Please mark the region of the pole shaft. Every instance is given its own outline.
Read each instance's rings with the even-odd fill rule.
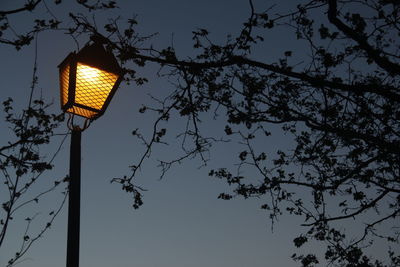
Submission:
[[[79,129],[72,130],[71,139],[70,153],[69,188],[68,223],[67,251],[67,256],[66,267],[79,267],[79,246],[80,224],[80,203],[81,171],[81,130]]]

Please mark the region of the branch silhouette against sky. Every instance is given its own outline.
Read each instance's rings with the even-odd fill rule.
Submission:
[[[320,0],[298,1],[244,1],[240,3],[206,1],[202,3],[176,1],[169,3],[154,1],[147,3],[115,1],[27,1],[23,4],[0,5],[0,45],[22,58],[38,44],[47,47],[45,60],[37,67],[35,62],[33,84],[51,88],[50,97],[57,96],[58,77],[48,78],[46,62],[57,63],[71,47],[81,48],[93,38],[102,42],[106,49],[114,53],[126,72],[118,104],[118,94],[106,115],[88,129],[87,159],[97,153],[93,166],[107,165],[106,171],[99,172],[93,167],[88,169],[88,177],[108,175],[106,180],[129,194],[88,181],[88,188],[103,191],[120,200],[111,207],[125,205],[128,195],[134,209],[144,210],[151,197],[156,201],[167,195],[188,197],[175,202],[166,202],[162,213],[177,206],[187,204],[182,213],[198,212],[205,215],[195,221],[199,224],[208,217],[204,208],[197,210],[186,203],[196,199],[219,199],[218,205],[246,205],[246,210],[261,207],[265,225],[288,230],[281,238],[289,241],[284,250],[288,261],[270,264],[264,256],[243,258],[253,266],[269,265],[371,267],[398,265],[400,198],[400,97],[399,86],[400,64],[400,6],[398,1],[358,1]],[[1,154],[7,168],[20,168],[8,153],[18,146],[26,147],[27,137],[10,141],[4,139]],[[239,259],[232,264],[203,261],[193,256],[194,266],[243,266]],[[174,182],[164,195],[155,189],[149,178],[162,184]],[[11,193],[11,202],[6,202],[4,234],[11,214],[7,205],[18,205]],[[215,249],[223,255],[242,258],[220,244]],[[248,245],[246,251],[272,250],[271,243],[258,247]],[[261,220],[252,214],[243,226],[247,230],[249,222]],[[242,209],[237,208],[238,224],[243,220]],[[253,237],[271,233],[261,228]],[[53,115],[54,127],[60,129],[58,117]],[[216,212],[222,215],[229,210],[227,206]],[[204,241],[203,251],[214,245]],[[11,110],[11,101],[6,100],[5,109]],[[47,97],[37,90],[41,102]],[[51,127],[45,138],[55,135]],[[105,221],[124,220],[115,216]],[[225,220],[226,225],[234,225],[234,220]],[[193,177],[199,179],[201,186],[197,187]],[[12,90],[6,90],[3,95],[12,94]],[[22,21],[14,16],[27,16]],[[162,266],[154,262],[147,266]],[[36,171],[27,169],[24,174]]]

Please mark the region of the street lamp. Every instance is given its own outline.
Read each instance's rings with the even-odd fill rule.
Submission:
[[[79,241],[80,219],[80,193],[81,147],[81,132],[89,126],[90,122],[98,118],[103,115],[106,109],[121,81],[123,76],[123,71],[112,53],[105,50],[102,43],[97,39],[93,39],[93,42],[87,45],[77,53],[74,52],[69,54],[58,67],[60,75],[60,91],[61,107],[63,111],[70,114],[70,118],[68,121],[68,126],[71,131],[71,144],[70,157],[68,223],[67,252],[67,267],[79,267]],[[74,124],[73,118],[76,115],[86,118],[83,127]]]

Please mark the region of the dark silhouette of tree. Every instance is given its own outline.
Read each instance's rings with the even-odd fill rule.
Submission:
[[[15,221],[14,217],[21,213],[21,210],[28,206],[38,206],[39,201],[47,194],[53,191],[67,180],[67,178],[58,179],[53,181],[54,184],[43,190],[36,186],[38,182],[45,172],[53,168],[52,164],[68,134],[65,134],[58,148],[49,159],[39,151],[54,139],[55,135],[54,131],[64,119],[64,114],[55,115],[48,112],[48,108],[50,104],[46,104],[43,98],[34,99],[36,96],[35,91],[38,81],[36,56],[35,58],[32,79],[27,107],[21,111],[14,109],[13,100],[12,98],[5,99],[2,103],[5,124],[9,129],[2,129],[2,135],[8,136],[9,140],[1,140],[0,151],[0,167],[2,187],[0,199],[2,207],[0,214],[0,249],[5,245],[7,238],[7,232],[10,227]],[[54,210],[48,213],[47,221],[38,232],[34,232],[30,231],[30,226],[35,219],[37,214],[32,216],[25,215],[26,227],[21,237],[21,244],[18,250],[9,260],[7,266],[13,266],[29,249],[51,226],[54,220],[62,208],[66,198],[65,192],[62,192],[64,195],[60,205]]]
[[[38,191],[40,187],[36,186],[37,182],[43,175],[43,173],[53,168],[52,164],[67,136],[66,133],[58,149],[56,150],[51,158],[47,158],[40,152],[56,135],[54,131],[64,119],[64,114],[57,115],[48,113],[48,106],[43,99],[33,99],[35,86],[37,79],[35,70],[33,77],[30,96],[27,108],[20,112],[13,109],[13,98],[8,98],[3,103],[4,117],[10,131],[8,142],[0,147],[0,168],[2,180],[2,194],[0,198],[2,206],[2,210],[0,213],[0,249],[6,242],[7,231],[14,221],[14,217],[24,208],[30,205],[37,205],[42,197],[53,191],[60,185],[68,179],[65,178],[54,180],[54,184],[42,191]],[[30,231],[30,226],[36,215],[30,217],[25,215],[26,227],[24,233],[21,237],[21,245],[19,249],[8,262],[8,266],[12,266],[21,257],[26,253],[33,243],[41,237],[50,227],[55,218],[60,211],[65,201],[66,194],[63,192],[64,196],[59,207],[48,213],[48,220],[40,231],[35,233]],[[7,134],[6,128],[1,133]]]
[[[23,209],[29,206],[37,213],[33,215],[23,215],[26,225],[22,232],[21,243],[15,254],[10,256],[7,267],[18,265],[18,260],[26,254],[33,244],[45,234],[61,210],[67,197],[68,187],[60,189],[62,194],[61,202],[52,211],[48,212],[45,221],[40,230],[32,231],[31,226],[40,213],[40,200],[69,181],[68,177],[54,179],[48,188],[43,189],[43,185],[38,185],[39,180],[43,180],[44,173],[53,168],[53,163],[69,133],[59,134],[54,132],[64,120],[64,114],[52,114],[48,110],[52,103],[47,103],[44,97],[37,97],[37,86],[38,82],[37,69],[37,54],[35,54],[32,79],[27,106],[22,110],[15,110],[14,105],[14,100],[10,98],[4,99],[2,103],[5,124],[9,131],[2,129],[2,138],[0,146],[0,162],[1,192],[0,199],[2,207],[0,214],[0,249],[6,247],[8,232],[12,224],[16,222],[15,216],[23,214]],[[18,50],[30,44],[40,32],[48,30],[57,30],[60,22],[53,17],[48,19],[36,19],[34,25],[27,25],[29,29],[23,33],[17,33],[9,21],[9,17],[21,13],[32,12],[37,8],[43,7],[48,8],[45,2],[41,0],[27,0],[23,6],[8,10],[0,10],[0,43],[13,46]],[[97,2],[93,4],[88,4],[84,1],[76,2],[89,10],[113,8],[112,2],[105,3]],[[52,155],[43,152],[50,143],[57,143],[57,136],[62,136],[61,140]],[[57,5],[62,1],[54,1]]]
[[[264,209],[268,211],[273,222],[283,214],[302,217],[304,232],[294,239],[295,246],[300,247],[309,242],[325,243],[324,261],[335,266],[400,266],[400,257],[395,249],[389,249],[389,259],[386,263],[367,255],[364,250],[379,240],[398,247],[399,237],[400,193],[400,95],[399,91],[400,61],[400,5],[398,1],[382,0],[309,0],[290,8],[284,13],[275,11],[280,6],[273,6],[265,11],[258,11],[249,0],[250,15],[237,36],[228,36],[222,44],[211,40],[208,29],[199,29],[193,32],[193,48],[198,54],[192,58],[181,54],[173,46],[159,49],[144,44],[151,36],[142,36],[136,30],[137,20],[129,19],[125,25],[119,20],[110,21],[101,30],[84,15],[69,14],[74,26],[67,29],[70,36],[87,35],[94,36],[117,55],[127,71],[126,82],[146,83],[146,78],[138,75],[135,69],[154,63],[159,65],[164,76],[177,86],[165,99],[154,98],[156,106],[142,106],[138,112],[152,112],[156,115],[152,134],[145,137],[138,128],[132,132],[144,143],[145,150],[140,160],[132,166],[132,174],[111,180],[122,185],[122,189],[133,194],[135,209],[142,205],[142,192],[134,180],[144,161],[149,157],[154,146],[168,142],[168,119],[178,115],[186,124],[178,139],[182,140],[182,156],[160,161],[162,177],[174,164],[198,158],[204,163],[215,160],[209,153],[212,145],[219,142],[233,144],[237,141],[244,149],[238,153],[238,162],[233,162],[232,166],[210,170],[210,176],[226,181],[233,189],[228,193],[220,193],[219,198],[227,200],[239,196],[246,198],[255,197],[265,199]],[[254,51],[262,49],[270,32],[278,30],[297,37],[292,50],[283,50],[278,59],[258,60]],[[262,145],[277,139],[280,133],[291,137],[291,143],[272,154]],[[204,121],[216,118],[225,122],[225,132],[219,136],[209,136]],[[321,255],[312,253],[305,255],[293,255],[293,259],[299,261],[302,266],[313,266],[321,262]],[[345,230],[342,224],[354,219],[363,233],[358,236]],[[30,42],[2,39],[1,42],[14,45],[17,49]],[[282,132],[270,131],[272,125],[280,128]],[[39,31],[52,25],[47,21]],[[9,13],[0,12],[4,19]],[[35,37],[29,33],[27,39]]]

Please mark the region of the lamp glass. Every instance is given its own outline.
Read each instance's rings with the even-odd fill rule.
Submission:
[[[117,75],[112,73],[79,63],[77,65],[76,85],[75,98],[75,102],[77,103],[94,109],[101,110],[116,81],[117,81],[118,77]]]
[[[67,105],[66,104],[68,100],[69,82],[70,68],[69,64],[67,64],[62,67],[60,71],[60,76],[61,94],[61,106]]]
[[[97,110],[101,110],[103,107],[115,84],[119,77],[118,75],[113,73],[83,64],[78,61],[77,65],[74,103]],[[68,100],[69,75],[70,66],[66,65],[61,71],[61,79],[62,105],[64,106]],[[92,118],[98,113],[87,109],[75,106],[72,106],[65,111],[67,112],[79,115],[88,118]]]

